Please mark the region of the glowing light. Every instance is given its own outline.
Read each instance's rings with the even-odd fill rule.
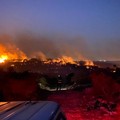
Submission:
[[[87,66],[85,67],[88,69],[91,67]]]
[[[68,63],[73,64],[77,64],[72,57],[66,56],[61,56],[61,57],[54,59],[52,59],[44,62],[47,64],[52,63],[57,63],[61,65],[66,65]]]
[[[14,67],[16,65],[12,64],[11,67]]]
[[[113,74],[114,73],[117,71],[113,70]]]
[[[7,60],[12,60],[17,59],[15,60],[22,59],[26,59],[27,57],[22,51],[13,44],[12,43],[8,45],[6,45],[0,44],[0,63],[3,63]]]
[[[90,60],[86,60],[85,62],[85,66],[94,66],[94,65],[93,61]]]
[[[5,61],[6,59],[7,61],[8,57],[9,56],[3,55],[1,56],[0,57],[0,63],[4,63]]]

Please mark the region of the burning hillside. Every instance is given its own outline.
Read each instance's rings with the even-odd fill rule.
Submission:
[[[85,66],[94,66],[94,65],[93,61],[89,60],[85,60]]]
[[[72,64],[79,66],[80,66],[80,65],[79,61],[75,61],[72,57],[63,55],[63,56],[57,58],[51,59],[47,59],[47,56],[45,61],[42,61],[46,64],[52,64],[53,63],[61,65]],[[85,60],[84,63],[85,66],[94,66],[94,65],[93,61],[89,60]]]
[[[28,59],[35,58],[39,60],[44,62],[45,64],[49,64],[53,63],[57,64],[64,65],[68,63],[70,64],[74,64],[79,65],[79,62],[77,61],[85,60],[85,65],[88,66],[92,66],[94,65],[92,61],[90,60],[86,60],[84,56],[83,58],[84,55],[75,48],[74,47],[71,43],[69,46],[69,43],[64,43],[64,45],[53,42],[53,41],[46,38],[46,39],[41,38],[32,36],[22,35],[16,38],[16,40],[13,40],[13,37],[12,37],[8,35],[1,35],[0,38],[0,63],[2,63],[7,60],[8,61],[15,61],[19,60],[23,61],[24,59]],[[61,50],[61,45],[63,46]],[[48,59],[48,58],[52,58],[53,59]]]
[[[7,45],[0,44],[0,63],[2,63],[6,61],[7,60],[14,61],[12,60],[17,61],[19,59],[21,59],[23,61],[24,59],[28,59],[28,58],[25,53],[20,50],[16,45],[12,44],[5,44]],[[59,64],[64,65],[68,63],[70,64],[74,64],[79,65],[78,62],[75,61],[72,57],[64,55],[60,57],[52,59],[47,59],[47,57],[48,56],[44,55],[44,59],[43,58],[43,54],[41,57],[41,54],[38,58],[38,59],[43,60],[45,60],[44,63],[46,64],[55,63]],[[94,65],[92,61],[88,60],[86,60],[85,63],[86,66],[92,66]],[[40,53],[42,53],[41,51]],[[38,55],[37,53],[36,55]]]
[[[58,58],[45,61],[46,65],[48,63],[54,63],[63,64],[64,65],[68,63],[72,64],[76,64],[76,63],[72,57],[67,56],[63,56]]]
[[[0,63],[2,63],[7,60],[20,59],[26,59],[27,57],[22,51],[13,44],[8,44],[6,45],[0,44]]]

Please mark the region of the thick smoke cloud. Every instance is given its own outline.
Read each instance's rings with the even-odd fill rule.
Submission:
[[[11,36],[7,35],[0,35],[0,58],[3,59],[23,59],[27,58],[25,54],[17,47],[13,41],[13,38]]]
[[[0,44],[5,45],[5,46],[13,44],[13,40],[12,36],[6,34],[2,34],[1,36],[0,34]]]
[[[95,47],[93,45],[93,53],[97,60],[101,59],[112,60],[120,60],[120,51],[119,53],[120,49],[120,39],[105,39],[107,40],[102,40],[98,42],[99,41],[96,42]]]
[[[16,37],[16,43],[19,48],[26,53],[28,57],[35,57],[33,56],[38,57],[44,57],[44,59],[46,55],[48,58],[51,57],[58,57],[59,55],[59,51],[56,47],[55,43],[51,40],[47,38],[41,37],[36,37],[36,36],[21,34],[23,35],[20,35]]]
[[[119,39],[111,40],[107,40],[95,41],[94,43],[90,43],[90,41],[86,41],[85,39],[77,37],[72,38],[61,36],[54,36],[50,37],[46,36],[42,37],[34,34],[18,34],[14,36],[6,35],[0,35],[0,44],[1,44],[7,47],[10,46],[9,49],[11,46],[15,46],[20,50],[25,53],[28,58],[36,57],[42,59],[42,60],[46,60],[48,58],[56,58],[64,56],[68,56],[73,58],[75,60],[83,60],[88,59],[97,60],[101,59],[112,60],[119,60],[120,58],[119,51],[120,41]]]
[[[36,36],[29,34],[21,34],[16,37],[16,43],[19,48],[26,53],[29,57],[33,57],[33,56],[45,58],[46,55],[46,58],[57,58],[63,56],[69,56],[73,58],[75,60],[82,60],[87,59],[88,51],[90,52],[88,49],[88,47],[84,40],[80,38],[74,38],[58,37],[46,37]]]

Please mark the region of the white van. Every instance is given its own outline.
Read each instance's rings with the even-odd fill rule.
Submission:
[[[63,112],[61,111],[60,106],[60,105],[55,102],[49,101],[16,101],[14,102],[0,102],[0,120],[66,120],[66,118]]]

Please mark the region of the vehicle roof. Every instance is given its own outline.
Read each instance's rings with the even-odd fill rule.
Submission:
[[[39,120],[37,119],[46,120],[50,120],[52,119],[59,108],[59,105],[57,103],[50,101],[16,101],[12,102],[0,102],[0,120],[2,119],[3,120]]]

